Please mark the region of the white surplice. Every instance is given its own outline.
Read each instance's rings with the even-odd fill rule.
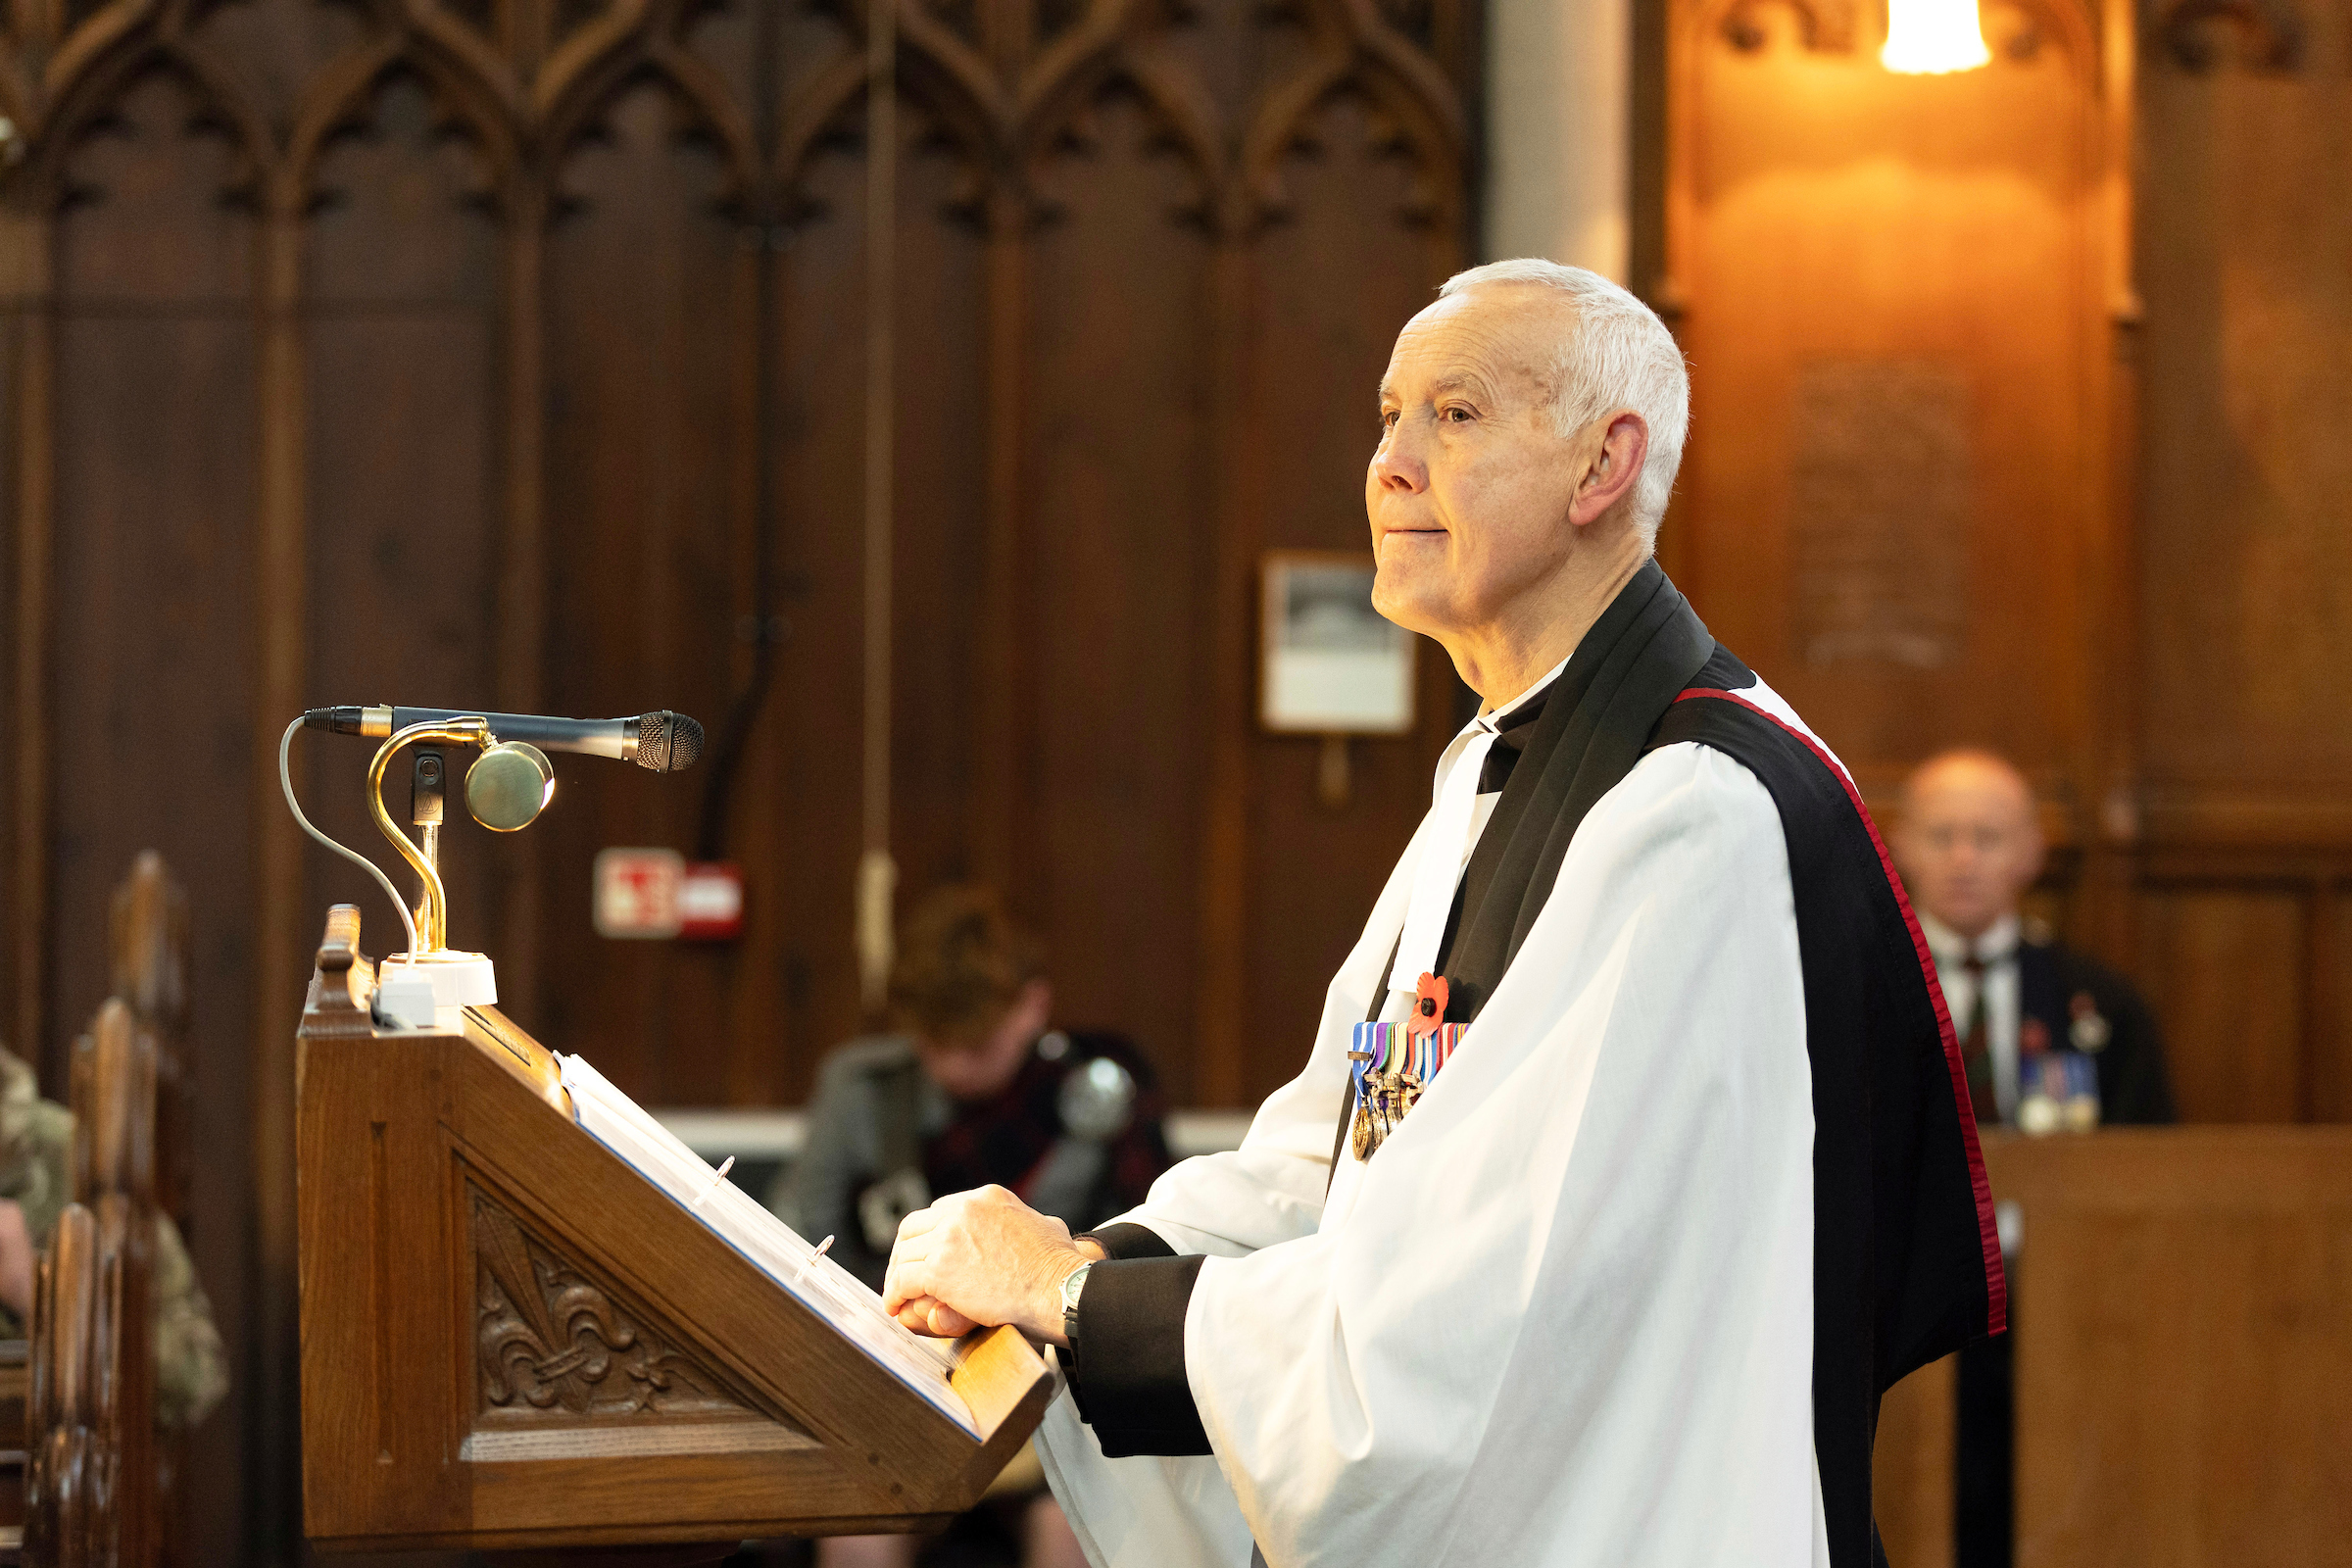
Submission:
[[[1124,1220],[1150,1227],[1181,1253],[1206,1253],[1185,1322],[1186,1369],[1214,1458],[1105,1458],[1064,1393],[1039,1432],[1046,1470],[1096,1568],[1246,1568],[1255,1540],[1272,1568],[1433,1564],[1804,1567],[1829,1562],[1811,1417],[1813,1202],[1811,1084],[1791,886],[1780,816],[1762,784],[1724,754],[1685,743],[1647,755],[1584,819],[1527,940],[1447,1064],[1367,1165],[1345,1152],[1325,1197],[1351,1039],[1402,926],[1430,821],[1414,836],[1329,991],[1308,1065],[1263,1104],[1239,1151],[1183,1161]],[[1761,684],[1740,695],[1795,722]]]

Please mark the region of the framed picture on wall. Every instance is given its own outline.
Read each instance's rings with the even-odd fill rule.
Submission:
[[[1396,735],[1410,731],[1414,721],[1415,637],[1382,617],[1372,607],[1375,561],[1369,552],[1273,551],[1264,556],[1261,567],[1262,624],[1259,716],[1264,728],[1277,733]]]

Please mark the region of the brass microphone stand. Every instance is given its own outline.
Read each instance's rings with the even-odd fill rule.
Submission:
[[[411,808],[422,843],[414,840],[396,824],[383,803],[382,785],[391,760],[402,749],[422,744],[472,745],[482,753],[466,773],[468,813],[492,831],[515,832],[534,821],[552,798],[556,779],[551,761],[538,748],[516,741],[500,742],[486,717],[467,716],[411,724],[386,738],[370,762],[366,790],[368,806],[375,824],[419,878],[419,903],[413,912],[379,867],[322,833],[304,815],[295,798],[287,760],[292,736],[303,720],[290,725],[280,751],[281,784],[297,822],[314,838],[369,870],[399,904],[411,940],[407,953],[388,956],[378,967],[377,1009],[380,1023],[429,1027],[441,1009],[495,1004],[497,998],[494,964],[487,955],[449,949],[447,892],[437,863],[446,778],[439,752],[420,753]]]

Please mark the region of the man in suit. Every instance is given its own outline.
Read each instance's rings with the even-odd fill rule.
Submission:
[[[2019,900],[2040,873],[2045,853],[2031,789],[2016,767],[1990,752],[1958,749],[1933,758],[1912,774],[1905,792],[1893,850],[1936,964],[1968,1071],[1969,1090],[1979,1123],[2045,1132],[2090,1124],[2166,1123],[2175,1119],[2160,1036],[2150,1011],[2130,980],[2055,940],[2044,925],[2022,914]],[[2010,1340],[2004,1335],[1961,1351],[1957,1394],[1956,1559],[1959,1568],[2008,1568],[2013,1552],[2014,1410]]]

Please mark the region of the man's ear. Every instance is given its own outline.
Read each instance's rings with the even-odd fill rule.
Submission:
[[[1609,416],[1578,480],[1569,514],[1570,523],[1581,527],[1596,522],[1630,500],[1646,458],[1647,426],[1642,416],[1629,410]]]

